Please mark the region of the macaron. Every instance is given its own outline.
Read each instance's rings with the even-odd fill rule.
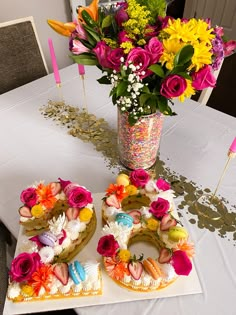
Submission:
[[[188,235],[188,234],[187,230],[183,227],[179,226],[172,226],[174,227],[170,227],[168,233],[168,239],[174,242],[177,242],[184,239],[187,239]]]
[[[122,185],[126,187],[127,186],[130,184],[129,176],[123,173],[122,173],[118,175],[116,179],[117,186],[118,185]]]
[[[57,240],[57,237],[55,235],[48,231],[46,231],[44,232],[39,235],[38,236],[39,241],[44,245],[52,247],[54,247]]]
[[[86,274],[83,266],[77,260],[75,261],[69,265],[69,274],[71,278],[76,285],[78,285],[80,282],[85,280]]]
[[[147,259],[143,261],[143,266],[146,272],[155,280],[157,280],[161,275],[162,274],[160,269],[156,261],[150,257],[147,258]]]
[[[118,213],[116,216],[115,220],[118,224],[122,224],[129,227],[132,227],[133,221],[133,217],[125,213]]]

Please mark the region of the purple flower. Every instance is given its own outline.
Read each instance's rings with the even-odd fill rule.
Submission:
[[[212,44],[213,55],[215,56],[212,66],[213,70],[217,70],[220,66],[224,58],[224,52],[223,41],[219,35],[215,35],[217,36],[213,39]]]
[[[178,97],[179,96],[183,94],[187,87],[187,83],[185,79],[181,76],[174,74],[172,75],[170,75],[165,78],[162,83],[161,86],[160,94],[165,97],[168,98]]]

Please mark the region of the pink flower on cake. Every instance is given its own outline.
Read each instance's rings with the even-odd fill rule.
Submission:
[[[214,88],[216,84],[216,80],[212,72],[212,67],[208,65],[207,65],[201,69],[197,72],[196,72],[192,75],[192,79],[193,79],[192,85],[195,89],[202,90],[206,88],[210,87]]]
[[[117,242],[112,234],[108,234],[110,235],[106,235],[102,237],[101,237],[98,243],[97,250],[98,253],[103,256],[107,256],[110,257],[114,255],[119,247],[119,246],[118,242]]]
[[[82,208],[86,206],[87,204],[92,202],[93,200],[90,192],[84,188],[80,186],[74,186],[69,190],[67,194],[68,202],[71,207],[78,208]]]
[[[19,254],[15,259],[14,258],[11,264],[10,275],[12,281],[19,282],[26,281],[30,279],[32,275],[37,269],[40,265],[40,255],[37,253],[32,253],[32,254],[24,252],[24,253]]]
[[[144,170],[142,169],[138,169],[131,172],[130,177],[131,183],[137,187],[139,187],[144,188],[148,181],[149,181],[150,177],[148,173]]]
[[[155,217],[159,219],[163,217],[168,212],[170,205],[168,200],[158,197],[157,201],[153,201],[150,206],[149,212],[153,214]]]
[[[31,187],[32,188],[28,188],[24,190],[23,190],[20,196],[20,200],[27,206],[30,208],[32,208],[37,202],[38,196],[37,198],[36,189]]]
[[[179,250],[175,251],[174,251],[171,259],[171,263],[173,267],[175,270],[176,274],[188,276],[192,269],[192,264],[189,258],[186,253],[186,252]]]
[[[170,189],[171,188],[170,184],[161,178],[159,178],[156,182],[156,184],[157,188],[163,191],[166,191]]]

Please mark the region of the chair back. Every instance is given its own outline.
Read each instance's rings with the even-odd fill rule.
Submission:
[[[49,73],[36,30],[33,17],[28,17],[6,22],[0,24],[0,94],[4,93],[44,76]]]

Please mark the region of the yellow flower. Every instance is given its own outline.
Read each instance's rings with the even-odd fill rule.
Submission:
[[[89,221],[90,221],[91,217],[92,219],[92,214],[93,214],[92,210],[88,208],[84,208],[80,210],[79,217],[80,221],[84,222]]]
[[[125,191],[129,194],[127,195],[136,195],[137,193],[137,187],[133,185],[129,185],[125,187]]]
[[[121,249],[118,254],[119,257],[122,262],[128,262],[130,259],[131,255],[130,251],[125,249]]]
[[[128,41],[124,42],[119,46],[124,49],[124,53],[127,54],[128,54],[131,49],[134,48],[134,44],[133,46],[132,42]]]
[[[182,102],[184,102],[185,98],[189,98],[193,95],[195,94],[195,90],[192,86],[192,81],[191,81],[187,79],[186,78],[187,86],[187,87],[182,95],[179,96],[179,100]]]
[[[44,211],[41,205],[39,204],[35,205],[34,205],[31,210],[31,213],[34,217],[39,218],[42,216],[43,216],[44,212]]]
[[[152,231],[156,231],[159,225],[159,221],[157,221],[157,220],[153,218],[150,218],[146,220],[147,228],[151,230]]]
[[[21,289],[23,295],[26,296],[33,296],[34,292],[33,287],[29,285],[26,285],[26,284],[22,286]]]
[[[185,44],[181,43],[179,40],[175,39],[170,40],[168,39],[164,39],[163,42],[163,46],[164,50],[162,55],[160,59],[160,62],[165,65],[168,70],[172,70],[174,66],[174,58],[177,53]]]
[[[192,62],[188,70],[190,70],[194,69],[196,72],[200,70],[204,65],[208,65],[212,63],[212,58],[211,60],[212,54],[211,50],[212,46],[210,45],[206,46],[205,44],[198,43],[194,45],[193,44],[194,49],[194,53],[191,60]]]
[[[109,38],[103,38],[103,39],[107,45],[111,47],[112,48],[116,48],[117,46],[117,42],[116,41]]]

